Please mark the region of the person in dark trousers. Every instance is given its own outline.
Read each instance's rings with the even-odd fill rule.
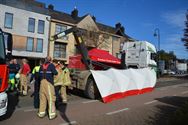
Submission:
[[[13,63],[15,66],[15,74],[17,75],[20,69],[20,64],[18,64],[17,59],[13,59]],[[17,79],[15,75],[15,86],[18,91],[19,80],[20,81],[18,77]]]
[[[45,117],[46,113],[46,109],[48,105],[48,112],[49,118],[50,120],[56,118],[57,114],[56,115],[56,110],[55,103],[56,99],[54,87],[54,75],[56,75],[59,73],[56,70],[55,66],[51,63],[51,57],[47,57],[45,60],[45,62],[40,68],[39,72],[39,76],[41,81],[40,82],[40,88],[39,95],[40,101],[39,108],[38,117],[42,118]]]
[[[39,108],[39,93],[40,83],[39,72],[40,66],[44,63],[44,59],[41,59],[40,62],[40,64],[39,64],[33,68],[31,77],[30,82],[32,82],[33,78],[35,80],[34,85],[34,91],[32,95],[33,97],[34,95],[34,102],[33,100],[34,108]]]
[[[61,103],[61,97],[59,91],[61,87],[62,83],[62,70],[60,64],[59,65],[58,60],[54,59],[53,62],[54,65],[58,73],[59,74],[55,76],[54,79],[55,92],[56,96],[56,106],[58,109],[58,107]]]
[[[14,62],[12,58],[9,63],[9,85],[10,83],[9,91],[14,91],[15,87],[15,82],[16,68],[16,64],[15,66]]]

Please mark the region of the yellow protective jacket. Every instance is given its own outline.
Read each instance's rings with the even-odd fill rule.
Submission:
[[[63,86],[70,86],[71,85],[71,81],[69,69],[68,68],[64,68],[64,69],[59,68],[55,70],[59,71],[58,72],[58,75],[55,76],[54,81],[54,86],[62,85]]]
[[[63,77],[62,76],[63,86],[70,86],[71,84],[70,72],[68,68],[64,68],[63,71],[62,75]]]

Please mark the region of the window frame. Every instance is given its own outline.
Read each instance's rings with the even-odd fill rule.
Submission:
[[[68,26],[61,24],[56,24],[55,27],[55,34],[57,34],[61,32],[66,31],[68,28]],[[65,36],[59,39],[65,40],[68,40],[68,36]],[[59,25],[60,29],[60,32],[57,32],[57,28]],[[65,27],[65,30],[61,30],[64,29],[61,27]]]
[[[13,29],[13,18],[14,14],[13,13],[5,12],[4,23],[4,27],[8,29]],[[11,27],[7,27],[6,24],[6,16],[7,14],[12,16]]]
[[[43,50],[43,41],[45,41],[41,38],[37,38],[36,48],[36,52],[41,52],[42,54]],[[41,50],[38,50],[38,40],[42,40],[42,46]]]
[[[34,38],[32,37],[27,37],[27,38],[26,51],[33,52],[34,51]],[[32,43],[32,50],[29,50],[28,47],[28,40],[31,39],[33,40]]]
[[[34,33],[35,31],[35,18],[33,18],[29,17],[28,24],[28,28],[28,32],[30,32]],[[30,24],[29,26],[30,19],[33,20],[34,20],[34,27],[33,31],[31,31],[29,30],[30,28],[29,29]]]
[[[53,57],[56,58],[66,58],[67,56],[67,44],[65,43],[59,42],[55,42],[54,45],[54,50]],[[55,47],[57,44],[62,45],[66,46],[65,47],[65,51],[62,51],[61,48],[62,47],[55,48]],[[61,54],[61,56],[55,56],[56,49],[58,49],[58,52],[65,52],[64,54]]]
[[[44,34],[45,28],[45,21],[43,20],[38,20],[38,28],[37,32],[40,34]],[[41,33],[39,30],[39,22],[43,22],[44,23],[43,27],[43,31]]]

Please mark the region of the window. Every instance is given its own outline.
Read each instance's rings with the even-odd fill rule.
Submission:
[[[38,52],[42,52],[43,50],[43,39],[37,39],[37,46],[36,51]]]
[[[38,23],[38,33],[43,34],[44,34],[44,32],[45,22],[43,20],[39,20]]]
[[[63,26],[63,25],[56,24],[56,27],[55,34],[57,34],[66,30],[67,30],[67,26]],[[65,36],[60,39],[67,40],[68,40],[68,37],[66,36]]]
[[[34,34],[35,28],[35,19],[33,18],[29,18],[28,27],[28,32],[33,32]]]
[[[57,58],[66,58],[66,44],[62,43],[55,43],[54,48],[54,57]]]
[[[13,25],[13,14],[11,13],[5,13],[5,20],[4,24],[5,28],[9,28],[12,29]]]
[[[30,37],[29,38],[28,36],[27,41],[26,51],[33,51],[34,39]]]

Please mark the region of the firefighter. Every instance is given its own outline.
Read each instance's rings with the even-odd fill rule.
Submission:
[[[59,64],[58,60],[54,59],[53,62],[54,66],[55,66],[58,73],[59,74],[55,76],[54,79],[55,92],[56,96],[56,107],[60,106],[58,105],[61,104],[61,102],[60,89],[63,83],[62,82],[62,71],[60,63]]]
[[[57,75],[58,73],[55,68],[55,67],[51,62],[51,57],[47,57],[45,60],[44,64],[40,67],[39,73],[40,81],[40,86],[39,97],[40,101],[39,108],[38,116],[41,118],[45,117],[46,113],[46,110],[48,104],[48,112],[49,118],[50,120],[56,118],[56,112],[55,101],[56,99],[54,87],[54,75]]]
[[[44,62],[44,61],[42,58],[40,61],[40,64],[34,67],[32,73],[30,81],[31,83],[34,78],[35,80],[34,87],[34,91],[32,95],[34,95],[34,99],[33,104],[34,102],[34,108],[39,108],[39,90],[40,86],[39,71],[40,67]]]
[[[22,66],[20,70],[19,69],[20,77],[20,92],[22,96],[22,93],[25,97],[27,95],[28,85],[27,86],[28,81],[27,77],[29,74],[31,70],[30,71],[30,66],[28,65],[28,61],[26,59],[22,59]]]
[[[60,63],[62,71],[62,85],[60,89],[61,96],[63,101],[63,103],[67,103],[67,92],[66,91],[67,87],[70,87],[71,85],[71,83],[70,72],[65,63],[66,62],[60,61]]]
[[[16,73],[15,78],[15,85],[16,89],[18,89],[18,85],[20,80],[19,80],[18,76],[19,78],[19,73],[18,73],[20,69],[20,65],[18,64],[17,59],[13,59],[13,62],[15,66],[15,75]]]
[[[9,83],[10,85],[9,90],[12,91],[15,89],[15,81],[16,69],[16,65],[14,65],[14,62],[12,58],[9,63],[9,71],[10,69],[9,74]]]

